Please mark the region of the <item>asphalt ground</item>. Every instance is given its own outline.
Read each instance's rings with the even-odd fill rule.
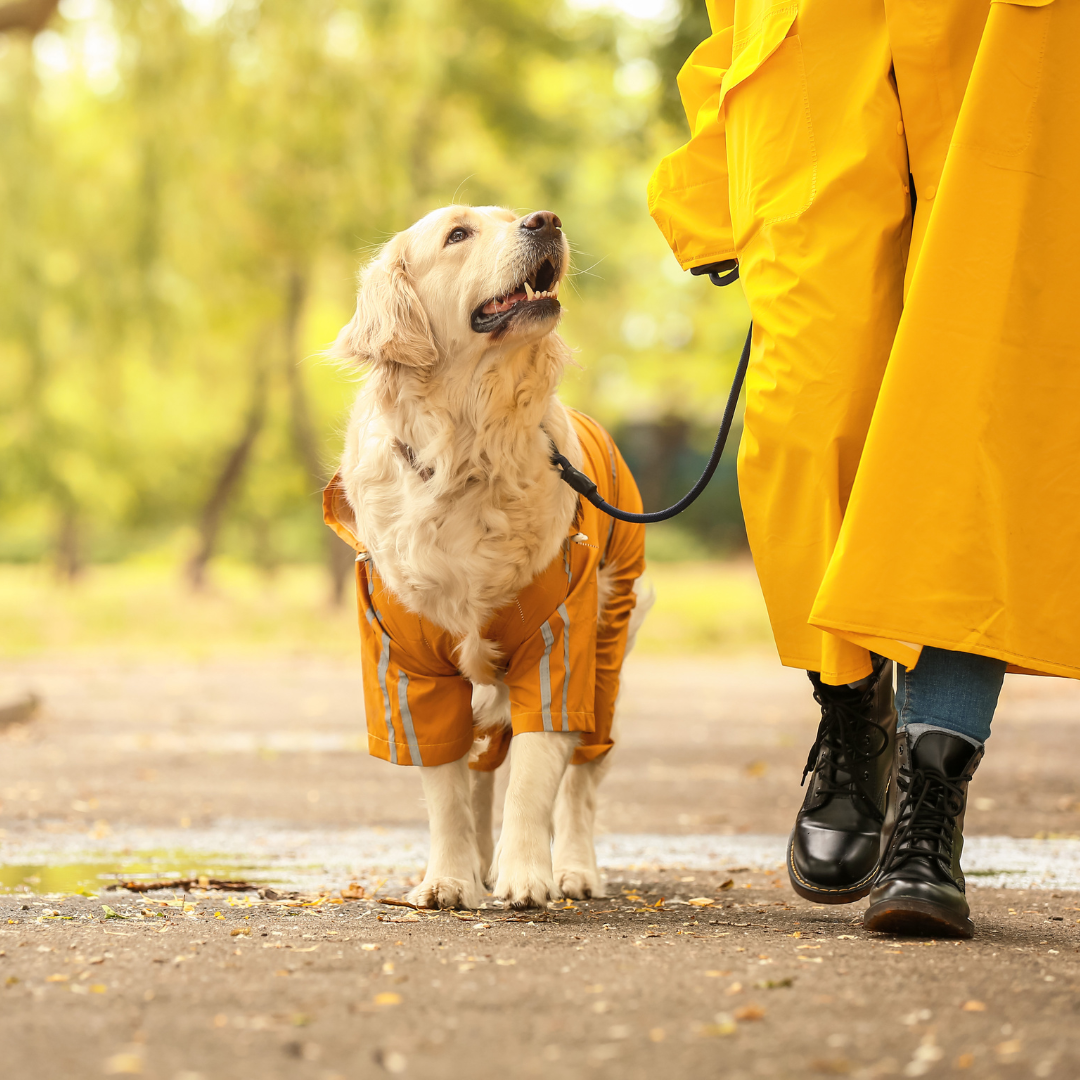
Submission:
[[[34,893],[41,884],[26,880],[0,899],[0,1034],[5,1076],[82,1077],[137,1075],[174,1080],[272,1077],[485,1076],[1080,1076],[1080,1038],[1077,1034],[1080,891],[972,888],[977,934],[972,942],[901,941],[865,934],[857,924],[864,906],[818,908],[793,896],[782,873],[724,865],[706,871],[649,865],[610,872],[608,898],[542,912],[423,913],[339,896],[344,879],[320,896],[266,902],[254,894],[106,892],[101,880],[83,896]],[[144,827],[196,832],[268,825],[308,830],[421,825],[425,817],[415,772],[371,760],[364,753],[358,670],[346,660],[277,657],[260,661],[138,662],[63,656],[7,662],[0,667],[0,692],[7,699],[34,688],[45,701],[38,718],[0,734],[0,847],[33,841],[45,849]],[[602,791],[600,827],[606,834],[729,835],[786,833],[800,798],[798,780],[817,720],[804,675],[753,657],[630,660],[618,754]],[[1080,734],[1080,687],[1062,680],[1009,677],[985,763],[972,784],[969,833],[987,836],[1075,838],[1080,832],[1074,761]],[[385,883],[377,897],[400,894],[405,878]]]
[[[0,900],[0,1035],[6,1076],[73,1077],[132,1074],[181,1080],[216,1077],[333,1079],[383,1076],[732,1077],[877,1076],[1068,1077],[1080,1076],[1076,894],[978,892],[979,935],[973,942],[894,941],[863,932],[853,909],[815,907],[793,897],[780,877],[735,871],[655,874],[612,885],[613,897],[546,912],[416,913],[357,902],[301,907],[205,899],[167,904],[114,899],[108,916],[97,899]],[[664,901],[674,895],[713,902],[709,907]]]

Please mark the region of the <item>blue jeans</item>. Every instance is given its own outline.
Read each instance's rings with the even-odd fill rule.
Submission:
[[[924,724],[953,731],[981,744],[989,738],[991,722],[995,711],[1006,668],[1006,662],[977,655],[924,646],[917,665],[912,671],[898,664],[896,705],[899,729],[916,724]]]

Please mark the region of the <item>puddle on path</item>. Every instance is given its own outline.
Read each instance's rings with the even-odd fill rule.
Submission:
[[[352,880],[370,881],[379,876],[404,877],[423,872],[429,844],[426,828],[361,828],[346,830],[289,830],[242,822],[225,822],[206,829],[120,829],[102,838],[76,834],[34,833],[0,839],[0,892],[52,893],[102,890],[116,878],[162,879],[201,876],[247,880],[275,887],[298,890],[339,889]],[[693,870],[726,870],[735,867],[782,872],[787,838],[779,836],[652,835],[609,834],[597,838],[598,862],[609,874],[663,867]],[[972,887],[1080,890],[1080,841],[973,837],[967,839],[963,862]]]
[[[248,881],[260,885],[276,883],[266,867],[210,860],[205,854],[180,854],[147,852],[125,858],[102,861],[67,863],[0,863],[0,895],[13,893],[54,894],[98,894],[118,881],[149,881],[208,878]]]

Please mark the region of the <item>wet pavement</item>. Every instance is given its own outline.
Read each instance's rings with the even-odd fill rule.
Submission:
[[[781,876],[734,870],[717,873],[668,873],[621,879],[608,899],[527,912],[424,913],[335,897],[280,902],[208,894],[0,900],[0,1034],[7,1076],[75,1077],[132,1074],[179,1080],[225,1076],[333,1080],[379,1076],[752,1077],[881,1076],[1074,1077],[1080,1073],[1080,1042],[1074,1033],[1080,974],[1076,894],[982,890],[975,901],[980,933],[974,942],[896,941],[862,932],[853,909],[814,907],[790,895]]]
[[[1073,764],[1080,741],[1080,686],[1060,680],[1009,677],[985,763],[972,783],[966,863],[978,933],[973,942],[897,941],[863,933],[858,922],[864,904],[820,909],[793,896],[779,867],[817,717],[804,678],[759,656],[695,660],[631,659],[617,756],[602,791],[600,851],[610,898],[534,912],[417,913],[385,904],[420,874],[427,845],[416,772],[371,760],[363,750],[359,673],[349,661],[298,657],[194,663],[120,661],[85,657],[32,658],[0,665],[0,700],[35,690],[45,702],[38,718],[0,734],[0,891],[0,1043],[9,1075],[84,1077],[127,1074],[185,1080],[225,1076],[340,1080],[384,1075],[732,1076],[1079,1076],[1080,1044],[1073,1020],[1080,1008],[1080,789]],[[118,875],[145,881],[176,876],[241,878],[287,895],[276,900],[198,887],[137,894],[108,888]]]

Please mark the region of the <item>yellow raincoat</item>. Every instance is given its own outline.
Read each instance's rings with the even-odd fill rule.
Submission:
[[[1074,317],[1080,285],[1080,10],[1079,0],[940,0],[931,6],[908,0],[787,0],[709,0],[713,35],[693,53],[678,78],[693,138],[660,164],[649,186],[650,209],[684,268],[737,256],[755,324],[739,470],[743,513],[782,661],[840,683],[870,674],[869,649],[913,666],[923,644],[997,657],[1018,669],[1080,677],[1080,354]],[[912,220],[908,170],[919,198]]]

